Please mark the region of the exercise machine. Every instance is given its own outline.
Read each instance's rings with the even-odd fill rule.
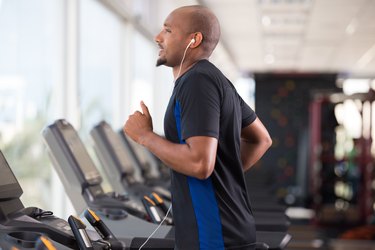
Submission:
[[[143,207],[139,207],[138,203],[128,199],[127,194],[105,193],[101,186],[102,179],[97,169],[89,155],[79,136],[71,124],[63,119],[61,119],[48,126],[43,131],[43,136],[49,151],[54,166],[75,209],[78,214],[82,214],[84,210],[88,207],[97,213],[101,217],[103,222],[111,229],[116,237],[127,245],[131,246],[136,245],[145,240],[151,235],[156,228],[156,225],[143,219],[144,211]],[[173,249],[174,245],[173,234],[173,228],[162,224],[149,241],[149,246],[156,245],[161,246],[165,249]],[[140,210],[142,210],[141,217],[135,217]]]
[[[132,159],[130,150],[120,138],[120,137],[107,122],[102,121],[94,127],[91,131],[96,151],[104,167],[104,171],[107,173],[107,177],[113,185],[117,187],[119,191],[123,191],[126,188],[132,188],[127,183],[131,182],[135,179],[132,174],[134,170],[131,165],[135,163]],[[281,231],[286,232],[290,223],[284,212],[280,211],[272,211],[256,209],[253,209],[257,230],[264,231]],[[147,198],[142,200],[146,207],[155,207],[152,201],[148,201]],[[152,215],[155,214],[148,210],[150,216],[155,222],[159,221],[159,217]],[[128,182],[127,179],[131,179]]]
[[[43,135],[53,158],[57,171],[61,176],[62,181],[67,190],[68,195],[71,196],[71,192],[77,193],[83,196],[85,192],[89,192],[88,188],[90,186],[88,181],[89,177],[100,176],[93,164],[88,154],[73,127],[65,120],[57,120],[43,131]],[[97,214],[101,216],[103,221],[118,239],[130,246],[135,245],[141,245],[154,231],[156,225],[138,218],[129,214],[125,216],[112,216],[111,213],[106,212],[106,207],[103,203],[102,206],[97,206],[93,209]],[[267,232],[257,231],[257,241],[267,243],[257,243],[257,249],[283,249],[290,240],[290,235],[284,232]],[[173,227],[166,225],[160,225],[159,229],[157,230],[148,243],[152,249],[153,244],[168,245],[159,248],[164,249],[173,249],[174,245],[174,240]],[[90,201],[83,206],[90,207]],[[99,181],[92,184],[91,188],[99,183]],[[89,197],[94,195],[91,191]],[[85,167],[79,166],[86,163]],[[84,203],[86,198],[81,198]],[[73,178],[74,174],[79,176]],[[72,190],[74,186],[76,190]],[[75,201],[72,200],[74,206]]]
[[[149,179],[153,176],[154,183],[160,176],[156,168],[156,163],[151,161],[149,162],[146,158],[151,156],[145,151],[138,149],[139,155],[142,155],[143,163],[139,161],[133,152],[131,147],[123,141],[119,135],[112,128],[109,124],[104,121],[102,121],[92,129],[90,133],[93,139],[95,151],[102,165],[107,178],[113,187],[114,190],[118,192],[127,192],[132,195],[141,199],[144,195],[148,195],[153,192],[156,192],[169,202],[171,199],[171,193],[163,186],[154,185],[152,186],[148,186],[143,174],[147,173]],[[140,165],[144,165],[143,169],[148,169],[142,171]]]
[[[52,211],[46,211],[40,208],[34,207],[24,207],[20,199],[23,191],[4,156],[0,150],[0,248],[9,249],[26,249],[35,248],[41,237],[49,238],[51,243],[58,249],[74,249],[77,247],[76,242],[69,225],[66,221],[53,215]]]

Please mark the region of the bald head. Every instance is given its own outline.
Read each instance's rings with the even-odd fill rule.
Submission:
[[[173,14],[180,15],[184,21],[184,25],[187,33],[201,32],[203,36],[202,47],[204,51],[209,56],[215,48],[220,38],[220,25],[218,19],[212,11],[206,7],[198,5],[194,5],[192,6],[187,6],[181,7],[177,9],[172,12]]]

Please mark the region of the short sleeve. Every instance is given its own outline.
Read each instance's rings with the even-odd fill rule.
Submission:
[[[182,85],[176,99],[179,103],[181,115],[181,135],[183,140],[193,136],[208,136],[218,138],[219,134],[220,106],[220,92],[218,87],[212,78],[205,74],[197,72],[193,72],[185,79],[181,83]]]
[[[244,100],[240,97],[240,101],[242,116],[242,123],[241,127],[243,128],[249,125],[253,122],[254,122],[257,117],[256,114]]]

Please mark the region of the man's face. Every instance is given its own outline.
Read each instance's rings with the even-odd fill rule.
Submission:
[[[160,49],[159,52],[159,56],[156,63],[156,66],[165,65],[165,66],[174,67],[179,65],[184,49],[183,31],[182,31],[184,23],[179,20],[183,20],[183,13],[175,11],[170,14],[165,21],[163,28],[159,34],[155,37],[155,41],[157,42]]]

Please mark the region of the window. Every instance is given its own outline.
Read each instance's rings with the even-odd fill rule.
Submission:
[[[131,81],[132,92],[131,101],[131,106],[132,110],[141,109],[139,104],[142,99],[149,108],[149,109],[153,109],[153,93],[154,87],[153,82],[156,59],[156,54],[152,44],[138,32],[134,32],[132,44],[132,48],[134,48],[133,61],[134,62],[133,77]],[[155,58],[155,60],[152,59]]]
[[[80,47],[79,82],[79,100],[81,111],[81,133],[83,137],[88,136],[92,127],[103,119],[112,124],[114,118],[113,110],[115,109],[116,93],[121,82],[120,76],[121,66],[121,40],[122,24],[119,18],[97,1],[81,0],[80,25]]]
[[[57,99],[53,98],[55,88],[62,83],[63,58],[62,47],[62,17],[63,1],[38,0],[30,1],[13,0],[13,1],[0,1],[0,115],[0,147],[22,187],[24,192],[21,198],[25,206],[37,206],[47,210],[51,208],[50,196],[49,191],[51,166],[42,141],[41,132],[48,120],[57,118],[59,105]]]

